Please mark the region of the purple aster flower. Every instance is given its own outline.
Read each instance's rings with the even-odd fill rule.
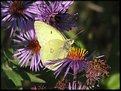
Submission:
[[[8,1],[2,1],[1,4],[1,13],[2,21],[1,19],[2,26],[5,26],[7,30],[8,29],[10,28],[11,30],[11,32],[10,36],[18,29],[20,31],[24,31],[28,30],[33,29],[34,22],[35,16],[39,13],[40,13],[38,10],[37,6],[33,3],[30,2],[32,1],[21,1],[15,0],[12,0]]]
[[[54,64],[53,68],[60,66],[55,72],[54,74],[56,74],[56,78],[58,76],[65,67],[67,67],[65,72],[64,77],[65,78],[69,72],[70,69],[73,70],[74,80],[76,78],[77,74],[85,69],[86,66],[85,55],[89,52],[85,50],[87,49],[80,48],[76,48],[72,47],[69,51],[69,52],[66,58],[58,60],[51,62],[50,62],[46,64],[47,66],[52,65]]]
[[[86,82],[89,87],[91,88],[95,87],[96,83],[97,83],[98,86],[99,84],[99,80],[105,76],[106,76],[110,73],[108,71],[110,67],[107,65],[104,55],[100,56],[99,56],[92,60],[87,62],[87,68],[85,69],[86,73],[86,78],[87,78]]]
[[[86,84],[82,83],[78,81],[74,81],[71,83],[70,81],[66,80],[59,80],[56,84],[55,88],[58,90],[86,90],[87,87]]]
[[[76,21],[77,17],[75,16],[78,14],[71,14],[67,13],[68,8],[73,4],[73,1],[55,1],[41,2],[44,3],[39,5],[39,1],[38,0],[37,4],[39,11],[40,9],[40,14],[37,19],[39,20],[39,18],[47,23],[55,27],[61,31],[65,30],[69,30],[73,27],[76,27],[77,26]]]
[[[86,85],[81,83],[82,82],[77,81],[73,81],[71,85],[71,82],[69,82],[68,87],[69,90],[86,90],[87,86]]]
[[[35,36],[35,32],[31,30],[32,31],[27,31],[27,32],[20,35],[16,35],[16,37],[18,38],[14,39],[14,42],[18,44],[18,45],[22,47],[18,49],[17,49],[15,54],[13,55],[16,59],[20,59],[19,63],[18,64],[22,63],[21,64],[22,67],[23,65],[26,66],[29,64],[30,64],[30,70],[31,68],[33,72],[34,69],[36,71],[40,69],[40,67],[42,68],[43,66],[40,59],[40,52],[41,46],[40,46],[38,41]]]

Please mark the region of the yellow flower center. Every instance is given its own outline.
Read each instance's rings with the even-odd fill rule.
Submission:
[[[22,14],[22,13],[24,9],[23,2],[21,1],[13,1],[12,5],[11,6],[10,11],[15,14]]]
[[[29,43],[28,47],[29,49],[33,51],[33,52],[37,54],[40,50],[41,49],[41,45],[40,47],[38,40],[33,40]]]
[[[84,60],[85,59],[85,55],[89,52],[85,50],[87,49],[80,48],[76,48],[72,47],[69,51],[67,58],[68,58],[74,61]]]

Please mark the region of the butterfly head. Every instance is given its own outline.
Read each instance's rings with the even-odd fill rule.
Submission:
[[[63,48],[67,50],[69,50],[74,42],[75,41],[71,39],[67,39],[64,44],[64,47]]]

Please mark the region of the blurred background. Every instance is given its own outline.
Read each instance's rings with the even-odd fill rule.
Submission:
[[[75,43],[77,46],[86,48],[89,52],[89,54],[90,54],[95,51],[95,50],[99,52],[97,55],[105,55],[107,60],[107,62],[110,66],[111,67],[110,71],[109,76],[101,80],[100,84],[101,84],[99,88],[102,89],[119,89],[120,87],[120,74],[119,69],[120,65],[119,60],[120,53],[119,48],[119,35],[120,37],[119,28],[119,1],[75,1],[73,5],[70,7],[69,12],[72,13],[78,13],[78,22],[81,30],[85,30],[83,32],[79,33],[79,30],[73,29],[73,31],[72,32],[68,32],[67,35],[71,38],[75,38]],[[31,84],[31,87],[34,83],[34,85],[43,84],[45,83],[49,85],[54,86],[56,80],[54,80],[54,77],[52,72],[42,72],[44,71],[36,72],[32,72],[28,69],[30,68],[20,68],[20,66],[15,61],[11,60],[12,58],[12,54],[13,50],[11,44],[10,46],[11,40],[7,41],[5,46],[3,43],[5,44],[5,36],[6,36],[5,32],[2,32],[1,30],[1,45],[5,47],[3,48],[2,46],[1,55],[1,68],[2,66],[1,73],[1,80],[2,84],[1,85],[2,89],[22,89],[22,85],[24,89],[25,88],[28,88]],[[4,48],[4,52],[3,50]]]
[[[81,42],[80,46],[82,46],[86,48],[89,52],[90,53],[91,53],[95,50],[96,50],[100,53],[98,55],[104,54],[105,56],[106,54],[108,64],[111,66],[110,73],[109,72],[109,77],[106,78],[101,81],[101,88],[104,89],[104,88],[109,89],[115,89],[120,88],[120,76],[119,69],[120,65],[119,60],[120,54],[119,47],[119,43],[120,39],[119,38],[120,34],[119,29],[119,1],[76,1],[72,6],[70,9],[70,12],[78,12],[79,16],[78,23],[83,27],[85,31],[79,34],[77,40]],[[79,44],[78,42],[77,44]],[[78,32],[77,33],[78,35]]]

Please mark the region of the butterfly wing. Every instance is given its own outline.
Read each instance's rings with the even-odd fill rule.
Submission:
[[[66,58],[68,53],[68,49],[71,47],[72,43],[71,42],[67,42],[67,40],[63,41],[62,40],[54,39],[55,40],[51,40],[45,44],[46,45],[41,48],[41,54],[40,52],[42,62],[44,63],[42,64],[45,64],[49,62],[61,59]],[[54,67],[53,69],[54,65],[60,64],[58,63],[55,64],[50,66],[47,66],[47,68],[51,70],[55,70],[61,66],[62,65],[58,65],[55,69]],[[68,46],[68,48],[66,47],[64,46]]]
[[[67,47],[64,46],[66,46],[66,42],[64,41],[66,41],[66,37],[62,34],[55,28],[43,22],[39,21],[35,21],[34,25],[37,39],[38,40],[41,47],[40,54],[41,60],[43,64],[46,64],[47,62],[54,61],[56,60],[65,58],[67,55]],[[52,70],[56,70],[59,66],[56,68]]]
[[[65,40],[65,36],[60,33],[57,29],[43,22],[39,21],[35,21],[34,26],[37,38],[41,46],[45,45],[45,43],[51,40],[57,39],[61,40]]]
[[[55,60],[64,58],[66,56],[61,52],[66,52],[63,50],[64,42],[64,41],[56,39],[55,40],[51,40],[45,44],[46,45],[41,48],[41,54],[40,52],[41,56],[41,59],[45,61],[48,60]],[[62,54],[64,55],[61,55]]]

